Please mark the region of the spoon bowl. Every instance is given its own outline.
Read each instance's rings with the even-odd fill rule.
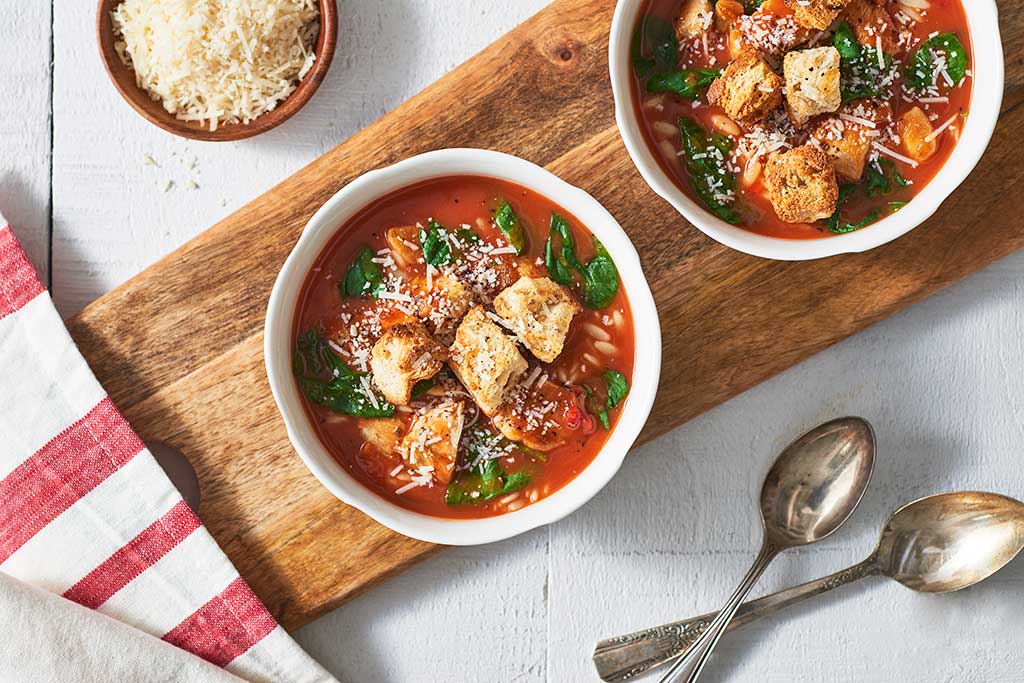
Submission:
[[[911,503],[899,509],[890,519],[883,530],[876,555],[879,572],[918,592],[943,593],[961,590],[989,577],[1017,556],[1024,547],[1024,504],[1016,500],[992,493],[978,492],[961,492],[931,496]]]
[[[875,436],[869,422],[857,417],[844,417],[822,424],[797,439],[784,450],[767,475],[761,494],[761,506],[767,542],[781,548],[795,547],[819,541],[836,531],[850,516],[861,500],[870,480],[875,460]]]

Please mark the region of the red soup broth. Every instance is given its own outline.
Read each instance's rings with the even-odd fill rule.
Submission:
[[[584,263],[596,253],[592,236],[577,218],[547,198],[515,183],[483,176],[450,176],[421,182],[386,195],[364,208],[339,229],[305,278],[293,327],[293,339],[311,329],[322,329],[332,341],[332,349],[352,369],[365,372],[367,352],[388,326],[410,319],[411,304],[400,301],[340,296],[339,284],[364,245],[380,255],[388,248],[387,230],[397,226],[426,225],[432,220],[452,228],[472,229],[484,245],[495,246],[502,252],[464,274],[478,302],[491,311],[490,299],[520,277],[521,269],[534,277],[547,276],[543,255],[553,212],[567,219],[573,234],[577,256]],[[633,322],[628,300],[622,284],[608,307],[596,311],[583,306],[573,321],[562,353],[551,363],[542,363],[520,347],[532,373],[549,378],[545,385],[566,388],[579,398],[577,411],[554,411],[565,442],[544,454],[546,463],[513,448],[499,460],[507,471],[527,472],[531,482],[520,491],[481,503],[453,505],[445,502],[446,486],[440,483],[411,487],[407,476],[393,474],[402,463],[401,455],[382,449],[367,439],[367,430],[404,434],[414,414],[399,406],[393,418],[360,418],[335,413],[302,397],[306,412],[323,445],[346,470],[375,494],[406,509],[436,517],[479,518],[504,514],[553,494],[578,476],[594,459],[615,428],[622,406],[608,413],[610,429],[604,429],[585,399],[583,386],[600,387],[606,369],[622,373],[632,385],[635,345]],[[503,199],[511,204],[526,229],[526,251],[520,256],[510,253],[500,231],[494,223],[495,211]],[[398,268],[402,279],[422,285],[426,268],[421,259]],[[463,433],[463,443],[470,429],[493,429],[484,413],[474,409]],[[411,401],[412,410],[435,399],[430,395]],[[464,393],[458,397],[474,408],[472,399]],[[460,446],[459,461],[468,457]]]
[[[923,110],[936,128],[948,121],[953,120],[936,139],[937,149],[930,158],[915,167],[872,149],[868,165],[878,158],[895,163],[899,172],[909,183],[904,187],[895,184],[884,196],[868,197],[862,192],[855,192],[842,206],[843,223],[857,223],[877,212],[878,221],[914,198],[943,167],[958,142],[970,106],[973,60],[968,22],[960,0],[928,0],[930,6],[919,21],[904,21],[911,16],[896,2],[885,0],[884,5],[898,30],[909,34],[893,53],[898,65],[909,63],[918,48],[935,33],[955,33],[969,56],[968,74],[957,87],[940,86],[939,92],[924,92],[925,101],[904,89],[902,75],[892,84],[893,97],[856,100],[840,108],[839,112],[892,111],[888,119],[893,127],[906,111],[916,106]],[[649,94],[633,69],[631,87],[634,110],[645,140],[663,171],[684,192],[700,206],[705,206],[696,194],[681,157],[681,141],[676,126],[680,117],[691,118],[708,131],[722,132],[715,122],[726,115],[722,106],[710,105],[703,94],[696,103],[670,94]],[[749,165],[740,159],[736,171],[738,195],[742,201],[743,228],[770,237],[790,239],[815,239],[834,235],[821,224],[788,223],[779,219],[767,197],[763,172],[750,184],[745,184],[743,176]],[[720,33],[713,24],[707,34],[707,51],[703,38],[681,41],[679,67],[694,69],[723,69],[734,57],[736,34]],[[637,18],[652,15],[673,23],[683,4],[680,0],[645,0]],[[780,17],[792,17],[792,12],[782,0],[764,0],[761,7],[764,12]],[[810,32],[819,35],[817,41],[798,45],[794,49],[831,45],[831,32]],[[793,147],[804,143],[815,121],[797,132],[789,139]],[[895,141],[887,140],[884,145],[903,153]],[[936,94],[949,101],[927,101]],[[750,132],[750,126],[739,126],[744,134]],[[732,136],[735,150],[737,136]]]

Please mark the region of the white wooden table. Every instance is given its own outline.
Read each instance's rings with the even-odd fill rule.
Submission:
[[[861,414],[875,423],[881,446],[872,489],[848,526],[827,543],[783,556],[762,580],[762,590],[774,590],[850,564],[868,553],[888,512],[915,497],[947,490],[982,488],[1024,498],[1024,314],[1024,255],[1019,253],[901,315],[876,326],[652,443],[629,459],[617,479],[587,507],[559,524],[498,545],[447,551],[301,630],[299,640],[345,681],[596,681],[588,659],[596,638],[718,608],[744,572],[759,540],[754,500],[769,461],[790,437],[831,416]],[[309,106],[285,126],[253,141],[215,144],[188,143],[149,126],[121,101],[103,72],[93,40],[94,2],[32,0],[0,4],[0,204],[67,317],[372,121],[542,7],[546,0],[344,0],[340,45],[328,80]],[[772,681],[1024,681],[1023,561],[1017,562],[980,587],[951,596],[921,596],[879,579],[847,589],[726,639],[705,680]]]

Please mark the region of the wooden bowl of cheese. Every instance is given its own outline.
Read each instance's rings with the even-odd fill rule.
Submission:
[[[277,0],[205,2],[167,2],[159,0],[99,0],[97,18],[98,42],[103,63],[118,91],[137,112],[158,127],[184,138],[209,141],[231,141],[255,136],[284,122],[305,105],[325,78],[335,50],[338,14],[336,0]]]

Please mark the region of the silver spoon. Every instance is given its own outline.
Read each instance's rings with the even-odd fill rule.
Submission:
[[[886,523],[877,549],[863,562],[831,575],[743,604],[729,626],[729,630],[745,625],[809,598],[872,575],[887,576],[916,591],[931,593],[943,593],[964,589],[986,579],[1004,566],[1024,549],[1024,503],[993,493],[963,492],[937,495],[915,501],[898,510]],[[713,621],[714,613],[600,641],[596,647],[593,660],[601,679],[611,682],[632,679],[686,652]]]
[[[662,683],[676,681],[686,667],[697,659],[686,681],[695,682],[743,600],[772,560],[782,551],[820,541],[831,534],[845,522],[861,500],[873,471],[875,448],[874,433],[869,423],[861,418],[848,417],[834,420],[814,428],[789,445],[778,457],[765,479],[760,498],[763,532],[762,547],[750,570],[724,607],[688,651],[683,654],[662,679]]]

